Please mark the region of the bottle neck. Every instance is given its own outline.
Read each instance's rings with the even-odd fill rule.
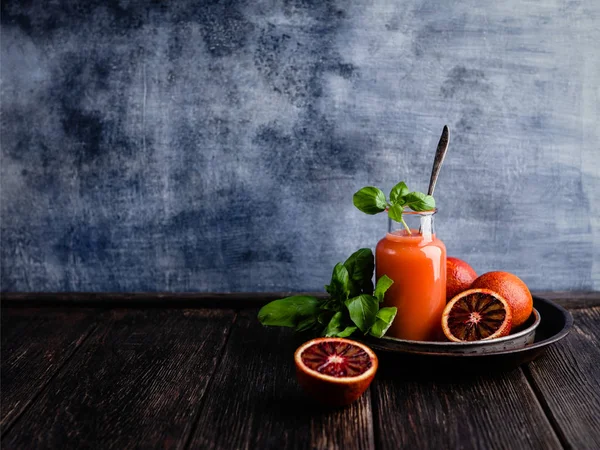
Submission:
[[[403,217],[405,224],[388,219],[388,232],[392,237],[403,238],[410,238],[421,241],[432,241],[435,235],[434,224],[434,214],[430,213],[426,214],[409,214],[403,214]]]

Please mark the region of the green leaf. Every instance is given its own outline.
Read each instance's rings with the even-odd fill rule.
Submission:
[[[367,214],[373,215],[381,212],[385,210],[387,206],[384,193],[376,187],[369,186],[361,189],[353,195],[353,204],[361,211]]]
[[[372,281],[374,269],[374,257],[371,249],[366,248],[362,248],[352,254],[344,263],[349,275],[350,283],[350,292],[349,297],[353,297],[362,294],[360,293],[372,294],[373,290],[373,285]]]
[[[436,207],[435,200],[432,196],[424,194],[420,192],[411,192],[404,197],[405,202],[405,206],[407,206],[414,211],[427,211],[432,210]]]
[[[403,204],[403,197],[409,193],[409,189],[404,181],[402,181],[392,188],[390,195],[390,201],[392,204]]]
[[[318,322],[320,325],[324,325],[328,324],[334,313],[333,311],[322,311],[322,312],[318,314],[317,318]]]
[[[328,299],[323,301],[322,301],[320,305],[320,309],[326,311],[340,311],[342,308],[343,302],[341,302],[337,300],[332,299]]]
[[[302,320],[296,325],[295,330],[297,332],[301,332],[306,331],[312,329],[318,324],[317,317],[313,316],[311,316]]]
[[[325,337],[337,336],[337,333],[342,330],[342,316],[343,316],[342,312],[336,312],[330,320],[324,332]]]
[[[373,324],[375,320],[376,315],[379,308],[378,301],[374,296],[364,294],[350,299],[345,302],[351,318],[355,325],[357,325],[360,330],[366,333]]]
[[[382,275],[378,280],[375,288],[374,295],[380,303],[384,300],[384,296],[386,292],[392,285],[395,282],[386,275]]]
[[[333,271],[330,284],[324,287],[333,299],[338,300],[342,302],[348,298],[350,290],[349,283],[349,274],[346,268],[343,263],[339,263],[334,267]]]
[[[368,248],[361,248],[353,253],[344,263],[345,268],[346,267],[351,278],[355,279],[355,275],[362,275],[362,273],[366,271],[365,267],[366,268],[374,267],[374,258],[372,250]],[[372,269],[370,274],[372,277]]]
[[[397,313],[397,307],[386,307],[382,308],[377,312],[375,321],[369,331],[372,336],[379,338],[383,337],[391,325]]]
[[[358,328],[355,326],[348,326],[342,331],[337,334],[336,337],[341,337],[339,338],[347,337],[351,336]]]
[[[388,211],[388,216],[393,220],[397,222],[402,222],[403,206],[400,204],[392,204]]]
[[[318,309],[319,301],[316,297],[299,295],[273,301],[262,307],[258,314],[258,319],[263,325],[270,326],[279,326],[295,328],[305,319],[316,316]]]
[[[327,327],[324,332],[325,337],[347,337],[351,335],[358,328],[354,326],[346,326],[343,324],[344,320],[342,312],[337,312],[331,319]]]

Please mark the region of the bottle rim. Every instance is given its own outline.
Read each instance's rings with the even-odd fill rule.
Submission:
[[[432,216],[437,213],[438,209],[434,208],[433,210],[423,211],[419,211],[405,210],[404,209],[403,214],[409,215],[420,216]]]

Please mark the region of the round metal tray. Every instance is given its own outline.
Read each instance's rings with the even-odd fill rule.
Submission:
[[[534,307],[538,313],[539,322],[534,330],[533,341],[529,336],[525,343],[512,347],[503,347],[508,341],[503,343],[498,347],[489,347],[484,351],[471,351],[471,343],[404,341],[391,338],[371,339],[364,341],[376,351],[381,360],[380,371],[395,375],[408,373],[434,377],[439,374],[475,372],[488,372],[511,369],[535,359],[544,353],[548,346],[557,342],[567,336],[573,324],[572,315],[565,309],[551,301],[534,295]],[[521,332],[528,333],[527,328],[509,337],[521,336]],[[460,351],[461,346],[465,351]]]
[[[535,339],[535,332],[541,321],[539,312],[534,308],[533,313],[523,326],[521,330],[507,336],[495,339],[469,342],[423,341],[405,340],[392,337],[386,337],[379,339],[369,339],[368,343],[373,349],[385,351],[427,353],[462,354],[482,354],[517,349],[533,343]]]

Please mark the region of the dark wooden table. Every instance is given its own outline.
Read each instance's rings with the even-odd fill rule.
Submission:
[[[262,328],[255,318],[258,304],[278,295],[64,295],[4,295],[2,299],[1,362],[1,405],[2,449],[66,448],[171,448],[244,449],[327,448],[522,449],[600,449],[600,294],[543,293],[571,309],[576,324],[570,335],[533,363],[505,373],[415,375],[409,369],[403,374],[386,375],[382,369],[361,400],[342,410],[326,410],[311,403],[301,392],[295,380],[292,355],[299,342],[288,330]]]

